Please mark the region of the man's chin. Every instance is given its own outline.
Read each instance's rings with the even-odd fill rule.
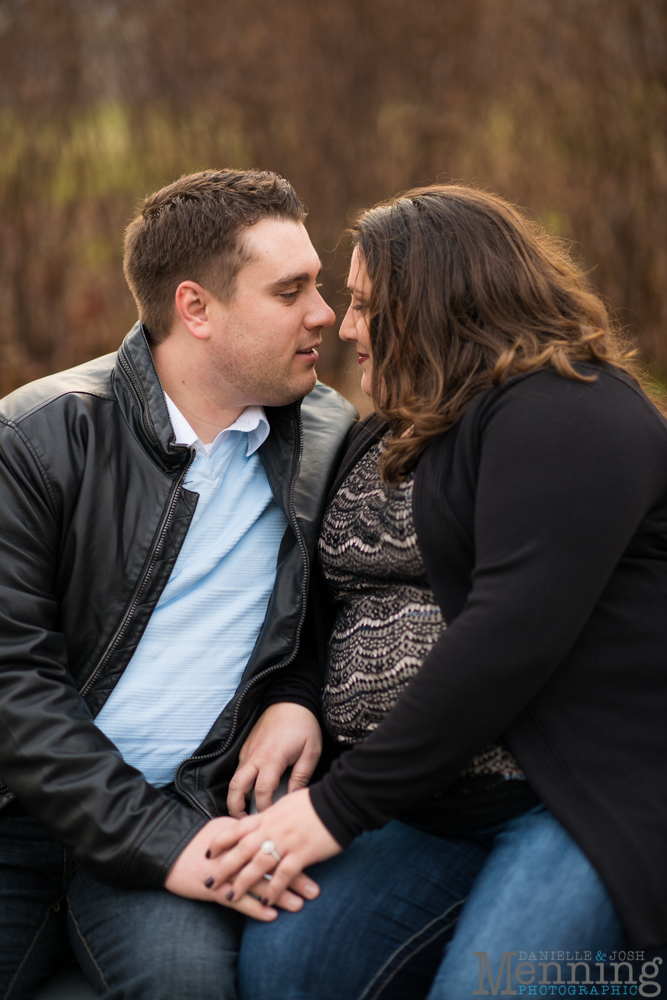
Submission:
[[[310,377],[306,379],[302,376],[298,381],[294,381],[288,386],[274,387],[266,393],[265,400],[262,405],[269,406],[283,406],[300,400],[313,391],[317,382],[317,377],[314,367],[310,372]]]
[[[303,393],[301,398],[306,395],[313,391],[318,381],[318,376],[314,367],[311,371],[311,375],[312,379],[306,390]]]

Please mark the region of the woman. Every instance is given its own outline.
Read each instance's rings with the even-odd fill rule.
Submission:
[[[220,861],[218,879],[238,895],[267,873],[267,900],[272,902],[295,874],[314,862],[322,896],[299,914],[249,928],[241,961],[241,991],[248,999],[385,997],[387,983],[404,999],[422,987],[417,971],[399,989],[397,975],[410,959],[424,976],[437,963],[429,1000],[452,1000],[497,987],[526,993],[526,984],[558,980],[558,953],[590,963],[620,948],[655,946],[667,939],[667,764],[667,424],[644,392],[600,302],[560,246],[500,198],[460,186],[436,186],[412,191],[364,213],[354,227],[350,280],[351,304],[341,329],[343,339],[356,343],[365,390],[371,393],[378,414],[355,429],[323,524],[319,554],[336,608],[324,702],[326,727],[346,749],[321,781],[246,819],[212,846]],[[521,951],[546,966],[515,967]]]

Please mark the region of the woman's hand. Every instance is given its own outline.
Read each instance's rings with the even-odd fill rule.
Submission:
[[[229,903],[239,899],[252,887],[259,883],[264,885],[263,899],[269,904],[277,903],[289,885],[296,886],[295,880],[306,867],[334,856],[343,850],[320,820],[312,806],[308,789],[303,789],[285,796],[261,814],[243,819],[233,826],[217,829],[209,845],[211,859],[220,859],[214,867],[214,884],[211,891],[224,894]],[[262,851],[262,845],[269,846],[267,842],[271,842],[280,861],[273,854]],[[262,879],[265,874],[271,874],[271,881]]]
[[[190,898],[213,902],[229,907],[263,922],[274,920],[277,915],[277,910],[263,902],[269,882],[261,878],[230,900],[226,898],[230,886],[219,886],[220,879],[215,879],[217,863],[208,855],[212,837],[220,836],[223,830],[229,838],[239,827],[239,822],[225,816],[209,821],[189,842],[177,859],[165,881],[165,888],[175,894]],[[286,890],[271,897],[276,906],[294,913],[303,907],[303,897],[313,900],[319,893],[319,887],[305,875],[299,875]],[[250,824],[257,821],[258,817],[249,817]]]

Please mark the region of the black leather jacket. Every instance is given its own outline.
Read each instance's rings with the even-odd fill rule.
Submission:
[[[126,762],[93,721],[128,664],[173,567],[194,512],[197,496],[182,486],[193,452],[175,444],[163,394],[141,324],[135,325],[118,352],[20,388],[0,403],[0,808],[15,797],[66,846],[89,873],[101,882],[136,887],[160,887],[178,854],[208,818],[225,812],[226,791],[241,745],[257,717],[266,688],[275,675],[284,689],[296,656],[305,616],[308,579],[324,500],[355,412],[336,392],[320,384],[302,402],[266,410],[272,431],[260,450],[271,488],[289,523],[279,552],[277,575],[266,618],[239,687],[194,756],[179,765],[172,790],[157,790]]]

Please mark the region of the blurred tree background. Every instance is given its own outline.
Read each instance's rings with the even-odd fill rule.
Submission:
[[[325,264],[324,293],[340,310],[347,252],[339,234],[356,211],[409,186],[446,178],[472,180],[524,205],[550,230],[573,241],[596,285],[619,311],[658,377],[667,378],[667,5],[661,0],[253,0],[0,0],[0,395],[26,381],[115,349],[136,315],[121,269],[122,232],[141,197],[184,173],[212,166],[261,166],[288,176],[310,209],[309,230]],[[358,399],[357,376],[342,345],[330,333],[318,369],[322,378]]]

